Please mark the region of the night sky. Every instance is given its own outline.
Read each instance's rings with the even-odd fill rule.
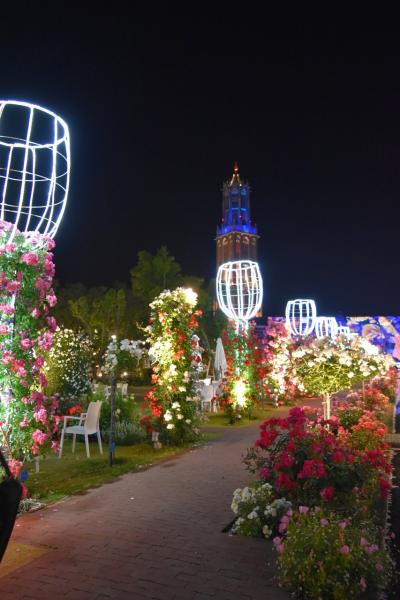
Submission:
[[[185,274],[209,278],[215,276],[215,229],[221,217],[221,186],[231,176],[235,159],[252,189],[252,217],[260,232],[259,258],[265,280],[267,314],[282,314],[287,298],[314,297],[321,313],[368,314],[400,314],[399,242],[400,146],[400,48],[397,19],[392,14],[365,12],[364,3],[353,3],[342,14],[326,7],[309,13],[290,8],[264,14],[231,8],[220,13],[199,3],[181,14],[165,6],[161,13],[153,4],[147,15],[137,6],[129,16],[119,3],[109,4],[105,13],[71,12],[71,4],[53,1],[51,14],[45,3],[18,3],[18,12],[2,14],[0,42],[0,95],[4,98],[27,99],[45,105],[61,115],[69,124],[72,142],[72,180],[68,206],[56,240],[57,277],[64,283],[82,282],[88,285],[110,285],[116,280],[129,281],[129,272],[140,249],[153,251],[165,244],[181,265]]]

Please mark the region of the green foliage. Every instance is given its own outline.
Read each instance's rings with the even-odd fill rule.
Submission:
[[[154,256],[149,252],[143,250],[138,253],[138,260],[137,264],[131,271],[132,290],[134,298],[138,301],[139,319],[143,324],[147,321],[150,313],[149,308],[149,304],[164,290],[168,288],[172,289],[181,283],[181,268],[173,256],[169,254],[167,248],[163,245]]]
[[[48,381],[47,394],[56,395],[59,401],[59,412],[65,415],[68,408],[80,402],[80,397],[90,391],[89,371],[91,362],[92,346],[88,337],[81,332],[77,333],[70,329],[58,328],[54,334],[52,348],[46,352],[44,371]]]
[[[54,242],[38,236],[36,240],[30,240],[17,230],[12,243],[5,243],[9,236],[13,224],[2,221],[0,225],[0,336],[0,386],[3,397],[0,406],[0,442],[6,445],[10,455],[14,458],[20,459],[31,453],[37,454],[51,439],[57,425],[54,413],[56,404],[53,399],[44,396],[42,389],[47,385],[42,370],[42,359],[39,353],[52,345],[52,332],[56,325],[54,318],[48,316],[57,299],[51,287],[54,271],[51,250],[54,246]]]
[[[365,590],[372,591],[383,590],[391,574],[392,564],[385,546],[376,544],[376,540],[380,539],[380,534],[368,524],[361,526],[352,526],[349,522],[331,513],[314,510],[307,513],[295,513],[289,522],[283,545],[274,540],[280,552],[278,562],[280,569],[280,580],[287,590],[295,593],[297,598],[308,600],[346,600],[359,598]]]
[[[190,289],[178,288],[172,292],[168,290],[160,294],[151,304],[151,323],[146,329],[149,352],[153,365],[153,387],[146,397],[152,414],[151,424],[161,435],[161,439],[169,443],[182,444],[195,438],[198,433],[196,425],[195,406],[193,399],[195,395],[194,376],[198,367],[196,345],[193,336],[199,324],[197,318],[201,312],[195,310],[197,295]]]
[[[262,366],[262,352],[257,339],[254,324],[250,324],[247,330],[237,332],[235,327],[231,322],[224,332],[224,347],[227,361],[226,380],[223,397],[223,404],[231,423],[243,417],[251,418],[254,406],[260,403],[263,393],[262,377],[264,372]]]

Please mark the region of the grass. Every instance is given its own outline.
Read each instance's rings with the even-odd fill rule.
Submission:
[[[48,455],[45,459],[40,461],[40,472],[36,473],[34,464],[29,465],[28,469],[29,475],[26,483],[30,496],[36,498],[45,504],[57,501],[65,497],[81,493],[105,483],[111,482],[117,477],[126,473],[138,471],[153,464],[182,453],[186,451],[187,447],[164,447],[155,450],[149,443],[143,443],[131,446],[117,446],[116,451],[116,458],[114,466],[109,468],[106,448],[103,455],[99,454],[96,442],[91,443],[91,458],[87,460],[84,444],[77,441],[75,454],[72,454],[70,442],[64,444],[63,455],[61,459],[54,455]],[[211,436],[202,436],[202,442]]]
[[[222,412],[218,413],[207,413],[207,421],[201,426],[206,427],[239,427],[251,425],[268,418],[277,412],[277,409],[271,406],[267,407],[256,407],[253,412],[253,415],[251,419],[245,418],[240,419],[233,424],[229,423],[229,420],[226,414]]]

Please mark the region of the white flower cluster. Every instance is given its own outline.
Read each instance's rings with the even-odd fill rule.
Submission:
[[[280,519],[291,507],[291,503],[284,498],[273,500],[273,489],[270,484],[266,483],[261,485],[251,486],[235,490],[231,507],[233,511],[238,517],[232,527],[232,533],[246,535],[262,535],[267,538],[271,536],[274,528],[278,523]]]
[[[103,369],[105,373],[112,373],[118,365],[120,353],[125,352],[129,354],[132,358],[136,358],[138,361],[142,356],[144,351],[142,342],[132,340],[124,339],[119,342],[116,340],[116,336],[113,336],[111,341],[107,347],[104,357],[104,367]]]
[[[171,408],[166,410],[163,416],[165,422],[167,423],[166,428],[169,430],[175,429],[175,423],[172,421],[182,421],[185,419],[185,424],[190,424],[192,420],[185,418],[181,411],[181,404],[176,401],[172,403]]]
[[[49,351],[45,354],[44,372],[54,393],[71,395],[76,397],[87,392],[90,386],[89,373],[90,356],[92,352],[92,346],[90,340],[85,334],[77,332],[67,328],[57,327],[53,339],[53,345]]]

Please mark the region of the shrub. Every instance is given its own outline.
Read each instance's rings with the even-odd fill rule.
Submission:
[[[146,438],[146,434],[142,427],[137,423],[125,421],[116,421],[115,426],[115,443],[122,446],[131,445],[137,444],[143,442]],[[108,442],[110,438],[110,434],[109,429],[104,431],[103,435],[104,441]]]
[[[385,546],[379,543],[379,532],[366,525],[354,527],[350,522],[339,517],[333,513],[326,513],[317,508],[310,511],[302,505],[297,513],[282,523],[281,529],[285,531],[285,538],[275,537],[274,542],[279,554],[280,581],[288,591],[294,592],[298,598],[306,600],[340,600],[357,599],[366,591],[384,590],[392,571],[392,563]]]
[[[257,483],[250,486],[240,489],[235,490],[231,507],[233,511],[238,517],[232,528],[232,533],[248,536],[264,537],[268,538],[275,532],[277,524],[282,516],[291,508],[291,503],[284,498],[276,499],[272,486],[267,483]]]

